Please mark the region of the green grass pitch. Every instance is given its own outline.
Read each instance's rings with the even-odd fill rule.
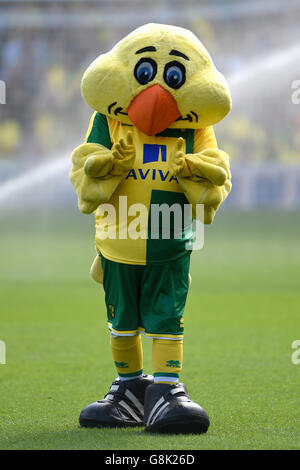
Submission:
[[[81,409],[90,402],[103,397],[116,375],[112,364],[102,288],[89,279],[89,267],[94,255],[92,218],[83,216],[74,210],[68,217],[45,214],[1,220],[0,247],[1,273],[0,340],[6,341],[6,365],[0,364],[0,449],[164,449],[168,450],[193,449],[295,449],[300,447],[300,403],[299,398],[300,366],[292,363],[292,342],[300,337],[299,317],[300,307],[299,271],[300,267],[300,226],[298,213],[232,213],[227,210],[220,211],[213,225],[206,229],[204,250],[193,253],[192,270],[193,280],[185,312],[184,360],[182,377],[192,398],[204,406],[212,420],[207,435],[158,436],[146,434],[142,428],[125,429],[81,429],[77,420]],[[151,340],[144,338],[145,372],[151,373]]]

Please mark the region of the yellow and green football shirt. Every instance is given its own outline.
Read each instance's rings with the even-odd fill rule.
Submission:
[[[192,227],[192,219],[187,209],[188,201],[176,178],[170,174],[168,159],[179,137],[183,137],[186,142],[186,153],[196,153],[208,148],[217,147],[212,127],[194,131],[190,129],[168,129],[154,136],[147,136],[135,127],[123,124],[100,113],[94,113],[86,137],[86,142],[102,144],[109,149],[122,138],[126,140],[127,132],[131,130],[136,151],[135,163],[122,180],[108,203],[115,209],[108,220],[106,207],[102,205],[95,211],[96,225],[96,233],[95,240],[97,248],[104,257],[115,262],[138,265],[161,264],[177,259],[185,254],[187,249],[192,249],[193,232]],[[180,234],[174,230],[174,215],[172,209],[173,204],[180,204],[182,217]],[[162,212],[162,204],[169,206],[170,226],[170,235],[163,233]],[[153,221],[157,221],[151,214],[155,207],[156,215],[160,213],[160,218],[153,228]],[[110,234],[105,238],[104,233],[108,231],[108,222],[110,226]],[[147,209],[145,218],[145,211],[141,211],[141,204]]]

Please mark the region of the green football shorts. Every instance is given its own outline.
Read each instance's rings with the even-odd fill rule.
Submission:
[[[182,257],[169,263],[161,265],[131,265],[111,261],[101,256],[103,272],[103,281],[109,328],[111,332],[117,335],[131,336],[137,334],[138,331],[143,332],[149,337],[171,339],[182,339],[184,329],[183,316],[189,285],[190,252],[188,250]]]

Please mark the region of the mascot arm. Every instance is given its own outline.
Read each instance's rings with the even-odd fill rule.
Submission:
[[[132,141],[132,135],[128,133],[126,140],[121,139],[118,143],[112,144],[110,140],[108,125],[105,116],[99,113],[95,113],[92,118],[86,138],[84,143],[75,149],[72,155],[72,161],[73,165],[70,174],[70,178],[78,197],[78,207],[81,212],[89,214],[96,210],[100,204],[108,201],[122,180],[124,176],[132,166],[135,158],[135,150]]]
[[[171,158],[171,171],[177,178],[187,198],[192,205],[193,217],[197,218],[196,204],[204,204],[204,223],[208,224],[212,223],[216,212],[228,195],[231,189],[231,176],[229,164],[229,158],[227,154],[218,148],[212,127],[195,131],[193,154],[185,154],[185,144],[183,139],[178,139],[177,144]]]

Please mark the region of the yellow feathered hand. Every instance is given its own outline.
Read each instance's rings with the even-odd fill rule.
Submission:
[[[192,205],[193,217],[197,217],[196,208],[197,204],[204,204],[204,224],[211,224],[217,210],[227,197],[231,189],[231,176],[229,164],[229,158],[226,153],[216,148],[209,148],[194,154],[185,154],[185,141],[180,137],[177,141],[175,148],[171,156],[170,167],[172,174],[177,177],[178,181],[186,195],[187,198]]]
[[[72,160],[73,166],[70,174],[70,178],[78,197],[78,206],[80,211],[87,214],[92,213],[100,204],[108,201],[125,175],[133,165],[135,158],[135,149],[133,144],[131,131],[127,133],[126,141],[123,139],[113,145],[111,151],[102,145],[94,143],[85,143],[76,148],[72,155]]]

